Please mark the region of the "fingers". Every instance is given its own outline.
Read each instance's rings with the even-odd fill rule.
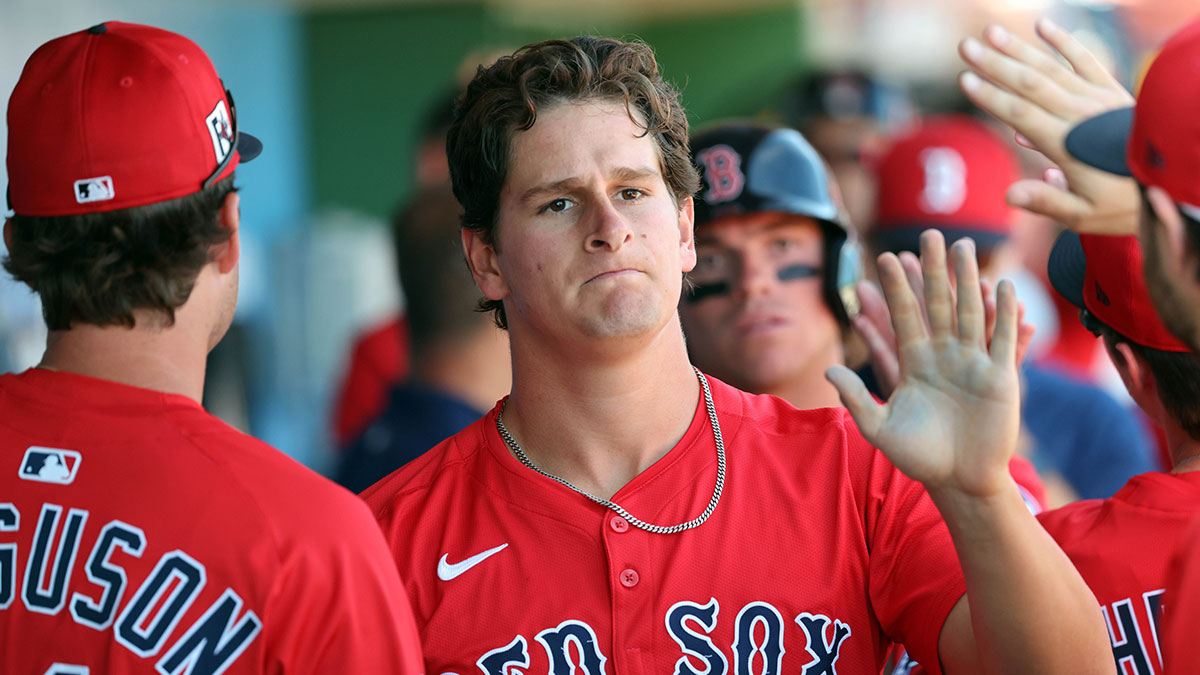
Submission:
[[[1069,224],[1091,213],[1092,207],[1087,200],[1050,180],[1024,179],[1016,182],[1007,191],[1005,199],[1009,205],[1027,210],[1050,218],[1064,224]]]
[[[1036,328],[1033,324],[1021,322],[1018,325],[1018,333],[1014,361],[1018,368],[1024,360],[1035,336],[1036,332]]]
[[[1057,162],[1063,151],[1063,139],[1068,131],[1066,122],[1019,96],[998,87],[972,72],[965,72],[960,76],[959,83],[963,92],[974,104],[1013,128],[1033,144],[1036,149]]]
[[[930,229],[920,235],[920,246],[921,250],[920,269],[924,278],[924,294],[926,310],[931,337],[936,340],[950,337],[953,329],[953,303],[947,269],[944,237],[939,231]]]
[[[1077,73],[1085,79],[1095,84],[1106,86],[1119,85],[1116,80],[1097,58],[1069,33],[1048,19],[1043,18],[1037,22],[1035,27],[1037,34],[1066,59]]]
[[[985,323],[985,334],[989,342],[994,329],[996,310],[996,299],[992,282],[986,278],[980,278],[980,290],[983,300]]]
[[[899,367],[896,343],[887,306],[880,289],[874,284],[865,280],[857,283],[855,288],[860,304],[860,312],[850,321],[862,337],[868,348],[873,368],[882,394],[887,398],[895,388],[899,380]]]
[[[997,50],[1035,70],[1051,80],[1064,90],[1079,94],[1086,93],[1087,83],[1085,79],[1045,51],[1012,34],[1001,26],[992,24],[984,32],[984,37],[988,44]]]
[[[860,311],[857,316],[870,323],[873,328],[886,340],[894,345],[895,336],[892,331],[890,314],[885,300],[879,287],[870,281],[862,280],[855,285],[855,290],[860,303]]]
[[[914,294],[899,259],[893,253],[884,253],[877,258],[877,267],[879,277],[891,316],[891,322],[899,350],[903,350],[905,345],[927,337],[926,327],[917,298]]]
[[[1069,185],[1066,177],[1063,171],[1056,167],[1051,167],[1044,170],[1041,179],[1052,187],[1065,191],[1069,190]]]
[[[975,345],[981,348],[986,348],[985,315],[979,284],[979,279],[974,242],[968,237],[957,241],[951,248],[951,258],[959,284],[957,299],[958,333],[960,342],[965,345]]]
[[[1014,367],[1017,363],[1016,358],[1018,339],[1018,306],[1014,286],[1010,280],[1002,280],[997,289],[997,309],[996,324],[991,341],[990,355],[993,362],[998,366],[1007,368]]]
[[[836,365],[828,369],[825,374],[827,379],[837,390],[844,406],[850,413],[865,438],[872,443],[886,416],[886,407],[876,403],[858,375],[844,366]]]
[[[852,324],[862,337],[868,348],[871,362],[881,394],[885,399],[889,397],[899,382],[899,367],[898,356],[894,339],[889,339],[883,335],[873,322],[860,313],[852,319]]]
[[[1048,65],[1049,57],[1033,56],[1040,51],[1026,45],[1015,36],[1009,36],[1007,43],[1008,49],[1023,52],[1023,57],[1035,59],[1053,74],[1048,74],[1038,67],[990,47],[969,36],[960,43],[960,55],[977,73],[1046,111],[1061,118],[1072,120],[1080,117],[1078,90],[1085,88],[1087,83],[1078,82],[1063,85],[1072,79],[1079,80],[1078,76],[1067,71],[1060,65]],[[997,25],[988,30],[1002,31]],[[1025,45],[1028,49],[1020,50],[1017,45]]]

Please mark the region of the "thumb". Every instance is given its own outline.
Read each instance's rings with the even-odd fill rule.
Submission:
[[[874,437],[884,421],[886,407],[876,402],[858,375],[844,366],[836,365],[829,368],[825,374],[827,379],[837,390],[844,406],[854,419],[860,430],[868,440]]]
[[[1091,206],[1086,200],[1064,188],[1037,179],[1026,179],[1015,182],[1007,191],[1006,201],[1009,205],[1025,209],[1034,213],[1046,216],[1061,223],[1068,224],[1078,222],[1081,217],[1090,211]]]

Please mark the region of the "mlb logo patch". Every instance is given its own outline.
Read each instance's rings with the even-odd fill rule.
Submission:
[[[102,176],[100,177],[88,178],[74,181],[75,200],[80,204],[93,202],[111,200],[116,196],[111,176]]]
[[[25,480],[61,484],[71,484],[75,478],[81,459],[81,454],[77,451],[36,446],[30,446],[26,451],[19,470],[19,477]]]

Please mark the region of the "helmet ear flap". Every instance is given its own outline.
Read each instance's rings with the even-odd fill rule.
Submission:
[[[864,277],[864,268],[861,247],[856,238],[847,236],[846,231],[839,225],[832,223],[823,223],[825,268],[823,282],[823,294],[827,304],[841,325],[847,329],[850,325],[850,320],[859,313],[860,305],[854,285]]]

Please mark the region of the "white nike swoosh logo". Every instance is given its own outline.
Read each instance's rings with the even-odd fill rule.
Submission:
[[[460,562],[452,564],[448,563],[448,554],[444,554],[439,561],[437,572],[438,578],[443,581],[449,581],[454,579],[485,560],[491,556],[508,547],[508,542],[470,557]]]

